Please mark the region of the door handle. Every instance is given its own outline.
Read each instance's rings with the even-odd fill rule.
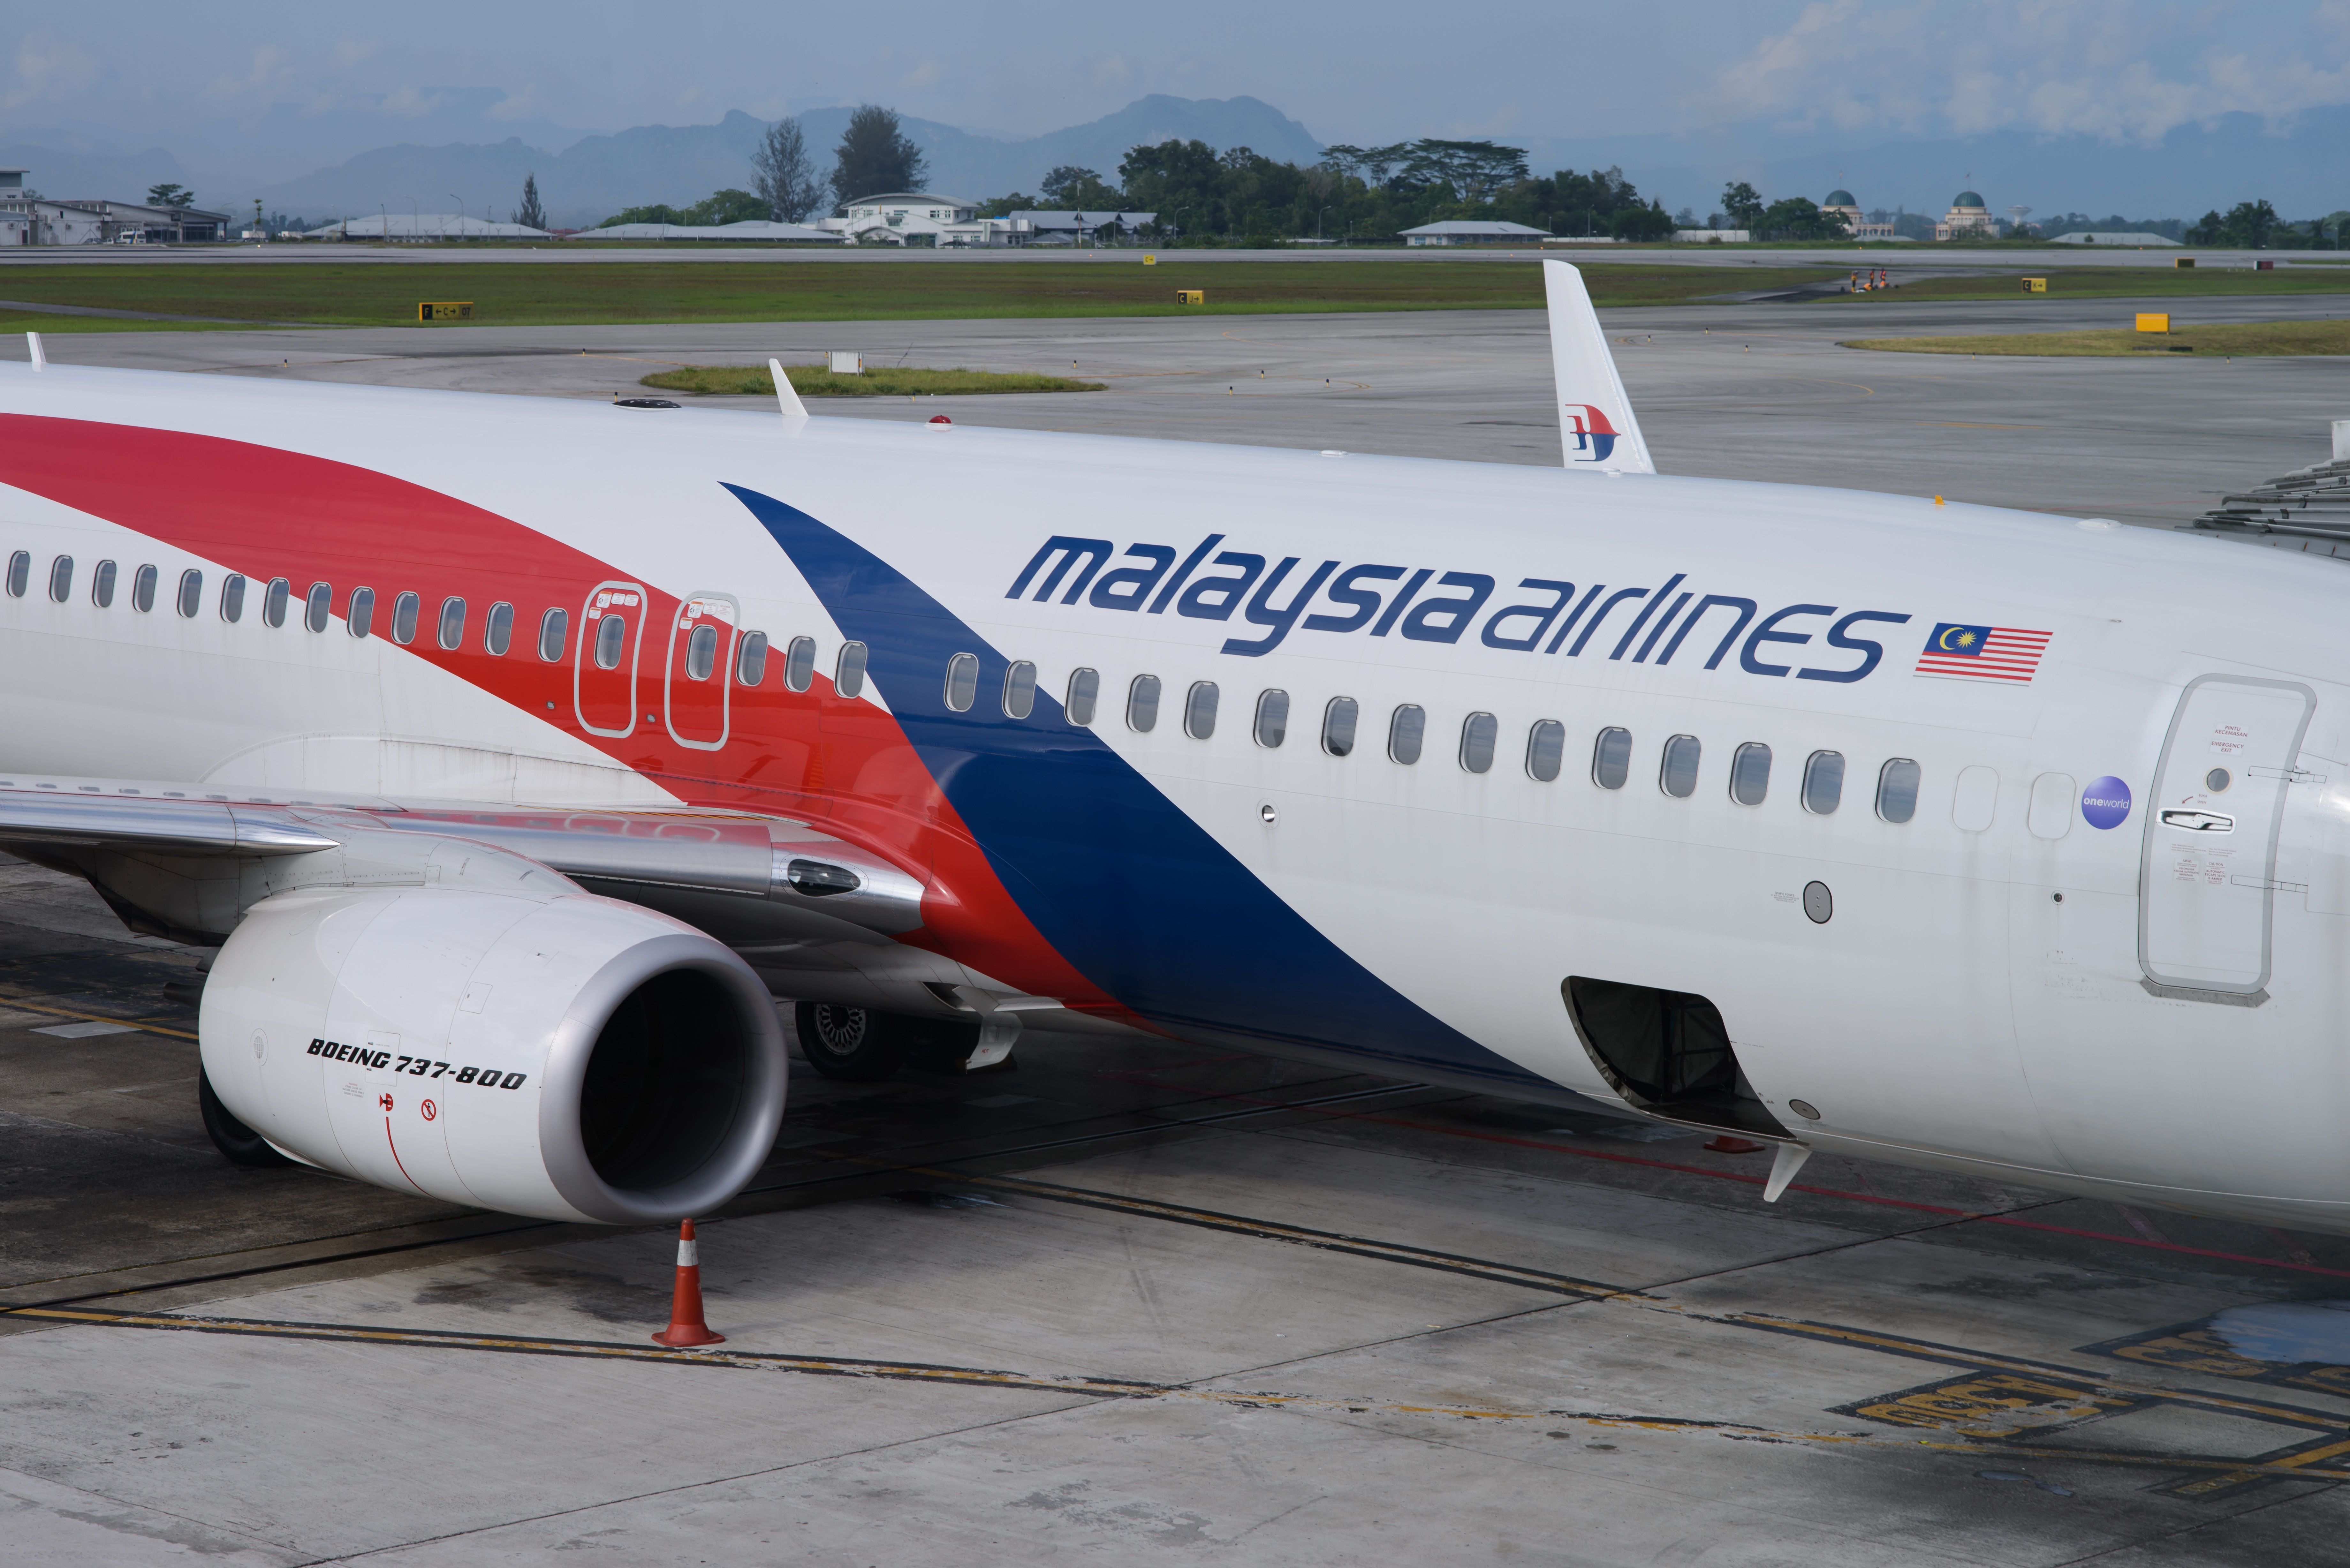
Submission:
[[[2217,813],[2192,809],[2166,809],[2159,814],[2163,826],[2190,831],[2220,834],[2232,832],[2236,820],[2231,816]]]

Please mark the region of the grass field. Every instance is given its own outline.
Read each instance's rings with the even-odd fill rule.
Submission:
[[[2161,357],[2182,348],[2204,356],[2254,357],[2350,356],[2350,319],[2231,324],[2185,327],[2169,334],[2144,334],[2126,329],[2113,329],[1848,340],[1842,347],[1916,353],[2058,357]]]
[[[2169,297],[2270,296],[2350,293],[2350,269],[2329,267],[2317,269],[2290,268],[2264,273],[2247,269],[2138,267],[2021,268],[1999,275],[1922,279],[1880,292],[1826,297],[1837,306],[1861,308],[1877,302],[1909,303],[1923,300],[2051,300],[2090,297]],[[2049,289],[2045,295],[2026,295],[2021,282],[2026,276],[2045,276]]]
[[[793,365],[783,368],[795,391],[812,397],[848,397],[1097,391],[1106,389],[1105,383],[1036,374],[901,367],[871,368],[861,374],[836,374],[822,366]],[[775,387],[765,366],[689,366],[642,377],[641,384],[650,388],[708,395],[772,395]]]
[[[1129,256],[1101,263],[739,263],[358,265],[18,265],[0,271],[0,296],[13,301],[336,326],[413,325],[421,299],[473,300],[479,325],[1152,316],[1538,307],[1544,303],[1540,270],[1532,258],[1434,264],[1397,260],[1184,265],[1177,253],[1147,268]],[[1794,286],[1843,275],[1837,268],[1721,268],[1613,263],[1591,267],[1586,276],[1599,306],[1671,305],[1734,290]],[[20,312],[0,321],[6,331],[168,329],[169,324],[115,323],[94,317],[31,317]],[[1204,305],[1178,305],[1177,290],[1205,289]],[[463,323],[431,328],[463,332]]]

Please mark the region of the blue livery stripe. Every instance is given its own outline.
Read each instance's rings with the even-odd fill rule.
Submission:
[[[1486,1049],[1409,1001],[1331,942],[1089,729],[1070,725],[1058,701],[1040,690],[1029,720],[1004,718],[999,699],[1008,659],[891,566],[818,520],[758,492],[728,485],[793,561],[847,637],[868,645],[868,676],[1018,906],[1066,961],[1134,1012],[1181,1035],[1275,1047],[1287,1044],[1354,1057],[1377,1069],[1402,1075],[1438,1070],[1503,1090],[1557,1086]],[[947,662],[959,652],[979,658],[978,701],[965,713],[945,707]]]

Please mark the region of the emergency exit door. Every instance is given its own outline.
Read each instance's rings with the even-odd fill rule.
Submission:
[[[669,732],[680,744],[695,749],[722,749],[728,736],[730,695],[739,609],[731,596],[706,593],[691,596],[677,607],[671,628],[665,673],[665,706]]]
[[[610,582],[599,585],[585,600],[575,651],[575,706],[580,723],[589,733],[616,738],[632,734],[639,713],[637,678],[639,648],[649,597],[640,584]]]
[[[2270,978],[2274,883],[2278,837],[2292,770],[2315,701],[2310,688],[2295,683],[2235,676],[2205,676],[2188,684],[2174,717],[2147,805],[2140,882],[2140,957],[2145,975],[2158,984],[2246,995],[2262,991]]]

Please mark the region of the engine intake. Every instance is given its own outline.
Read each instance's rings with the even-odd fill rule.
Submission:
[[[393,1189],[540,1218],[618,1223],[660,1221],[709,1211],[734,1195],[764,1162],[781,1122],[788,1069],[775,1003],[748,965],[716,940],[665,915],[591,894],[413,888],[307,890],[272,897],[253,907],[223,948],[204,989],[198,1027],[206,1075],[225,1108],[284,1152],[308,1164]]]

